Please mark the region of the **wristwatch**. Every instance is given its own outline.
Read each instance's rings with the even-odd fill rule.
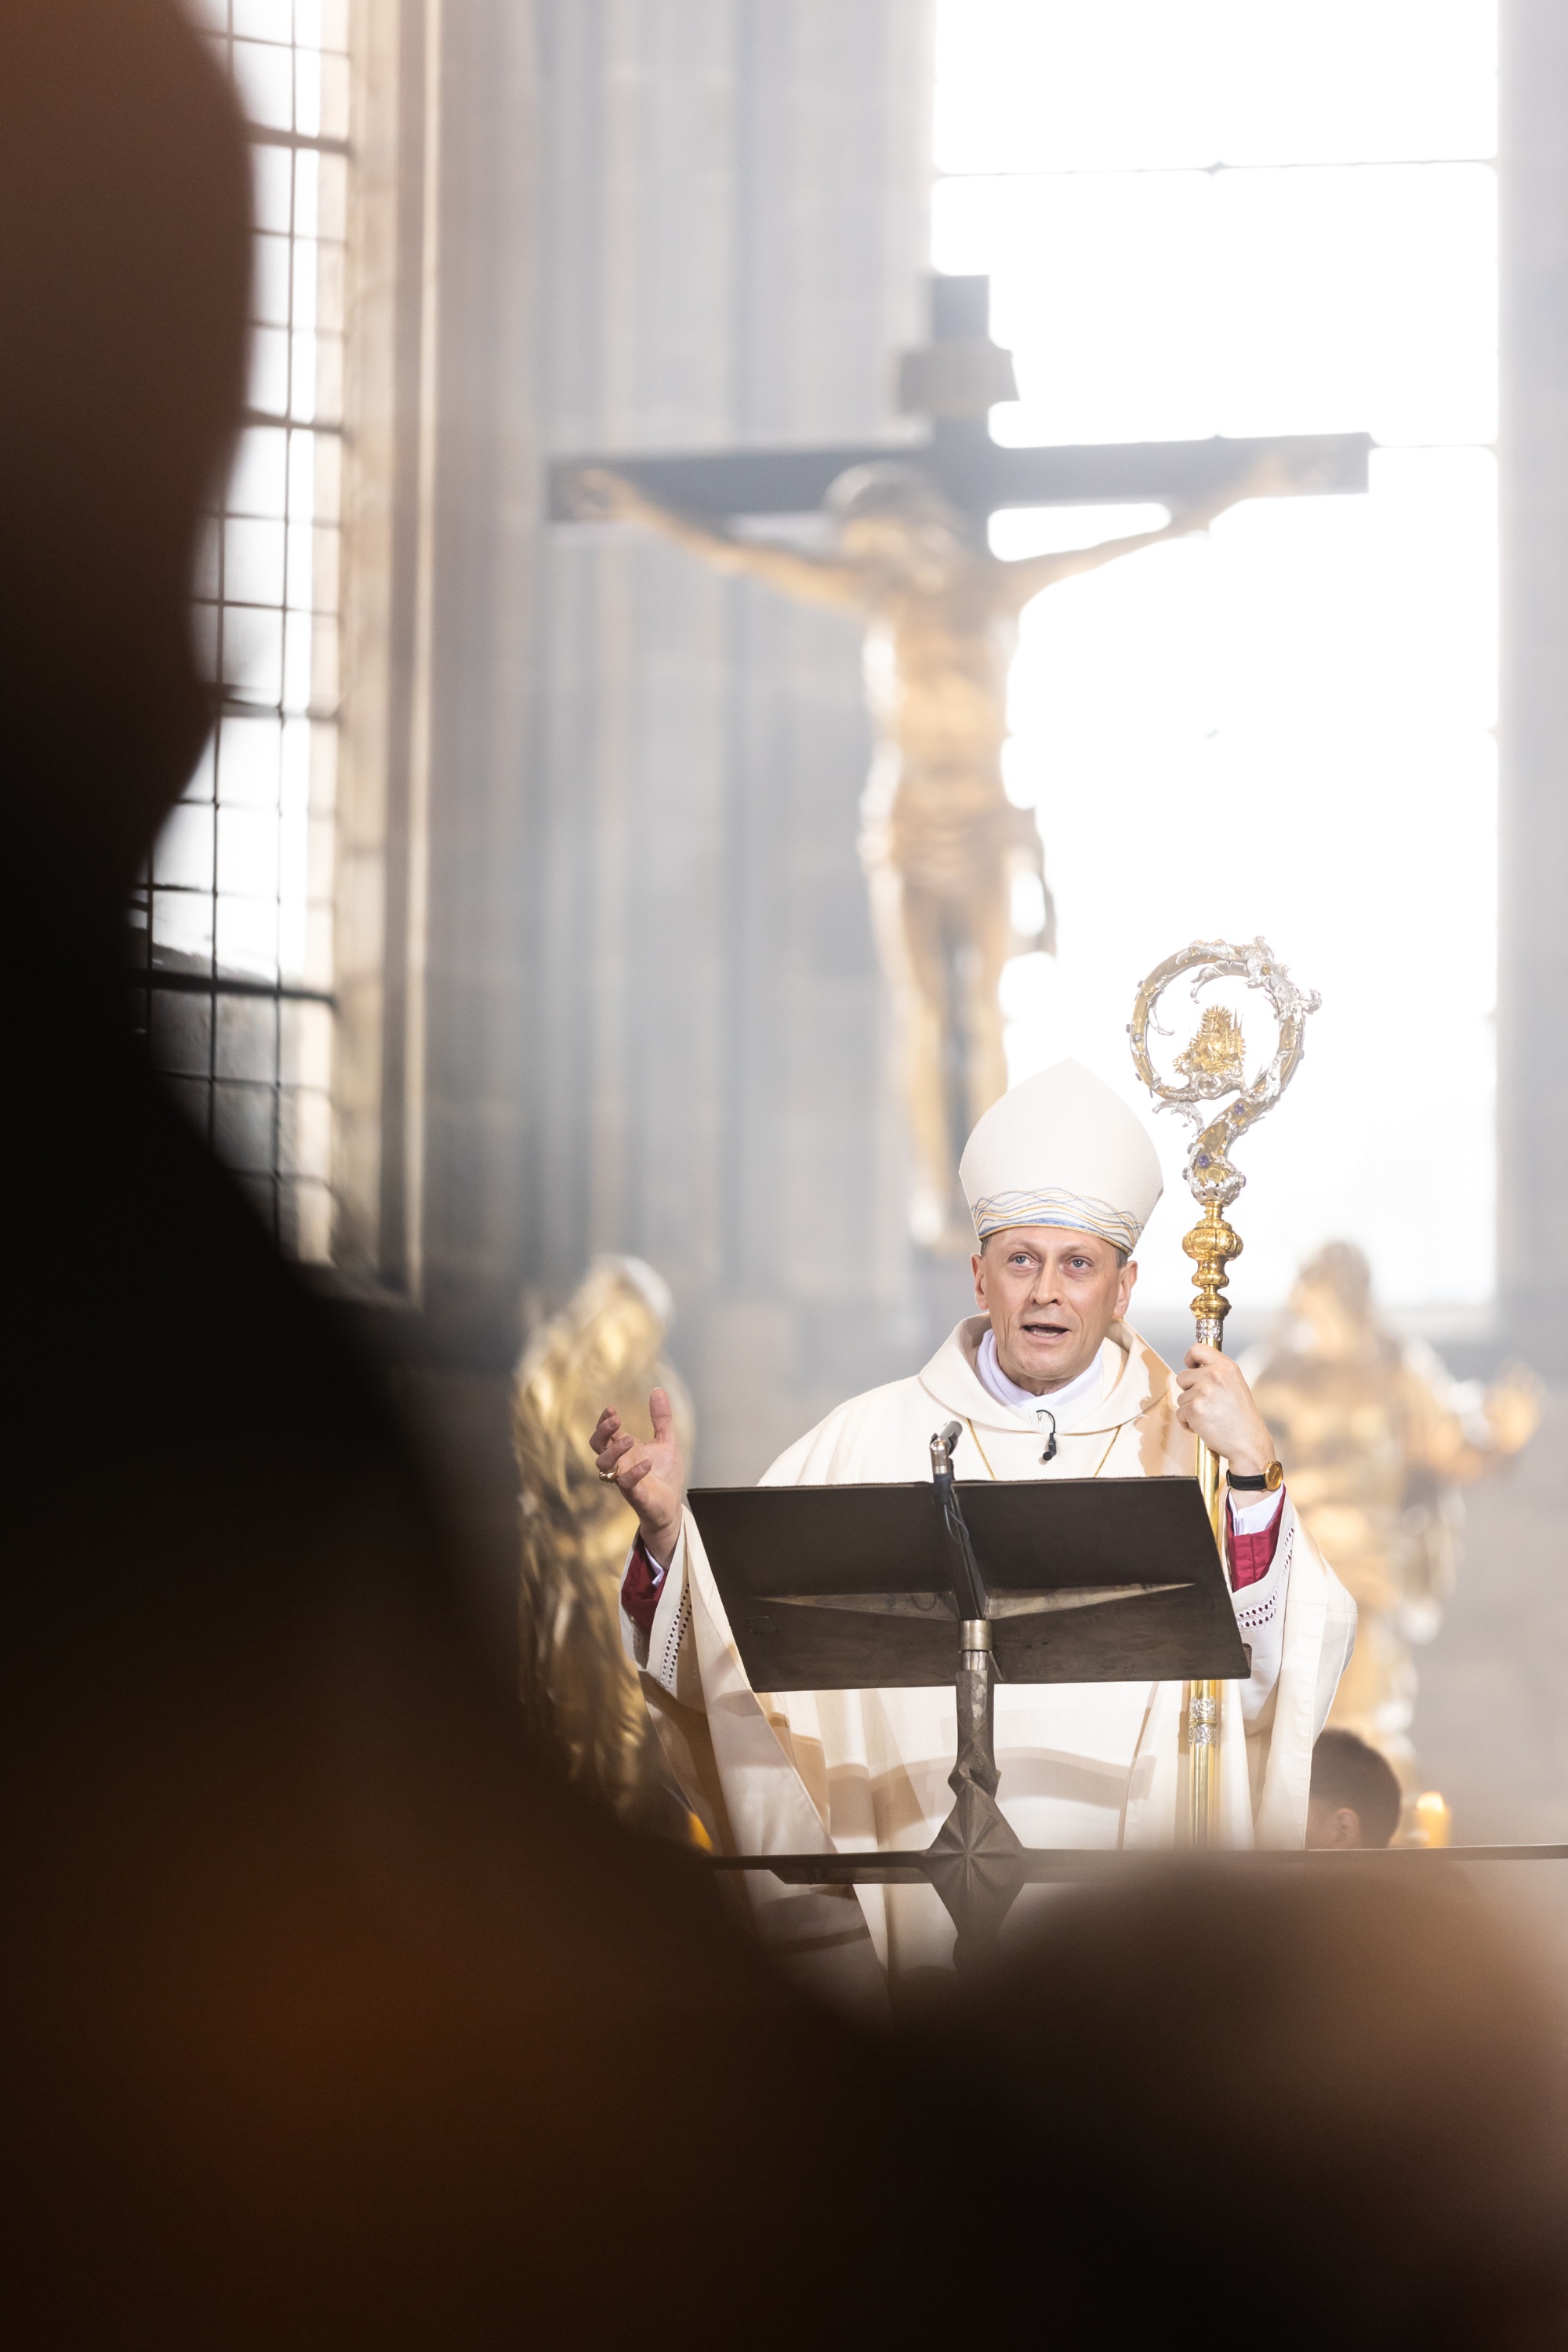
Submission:
[[[1265,1473],[1251,1475],[1242,1475],[1227,1468],[1226,1482],[1232,1489],[1253,1492],[1275,1492],[1283,1485],[1285,1474],[1281,1464],[1277,1457],[1268,1465]]]

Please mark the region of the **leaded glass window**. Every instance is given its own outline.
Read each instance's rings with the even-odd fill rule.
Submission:
[[[205,1134],[244,1181],[272,1233],[299,1257],[321,1261],[331,1255],[332,1223],[331,1087],[333,1044],[333,815],[337,744],[344,257],[348,168],[347,0],[199,0],[196,12],[237,85],[251,128],[256,226],[248,405],[232,473],[206,541],[195,608],[201,646],[222,697],[216,733],[160,839],[137,907],[150,1050]]]

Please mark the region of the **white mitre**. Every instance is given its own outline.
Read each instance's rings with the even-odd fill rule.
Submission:
[[[1140,1119],[1106,1085],[1076,1061],[1065,1060],[1016,1086],[984,1114],[972,1132],[960,1164],[960,1180],[982,1243],[990,1233],[1016,1226],[1044,1226],[1089,1232],[1131,1253],[1163,1192],[1163,1181],[1154,1145]]]

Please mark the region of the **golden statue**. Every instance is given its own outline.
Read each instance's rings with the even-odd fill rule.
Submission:
[[[597,1259],[564,1309],[543,1324],[529,1341],[516,1372],[512,1413],[513,1439],[521,1481],[521,1689],[531,1728],[542,1751],[629,1822],[659,1832],[686,1838],[692,1818],[664,1762],[660,1738],[620,1636],[618,1589],[637,1521],[616,1485],[601,1482],[586,1439],[606,1398],[639,1436],[652,1436],[646,1402],[651,1387],[662,1387],[670,1397],[682,1447],[689,1459],[693,1418],[687,1391],[660,1352],[673,1314],[668,1288],[651,1268],[635,1258],[606,1256]]]
[[[1239,1089],[1245,1085],[1245,1038],[1241,1026],[1231,1009],[1221,1004],[1203,1007],[1199,1029],[1189,1045],[1173,1060],[1174,1071],[1194,1079],[1212,1078]]]
[[[954,1181],[963,1139],[1008,1085],[998,986],[1005,961],[1032,947],[1054,952],[1054,921],[1035,815],[1009,802],[1002,779],[1009,675],[1022,608],[1044,589],[1159,542],[1199,530],[1239,499],[1300,487],[1285,460],[1271,457],[1224,493],[1176,514],[1162,528],[1079,549],[1006,562],[973,544],[961,518],[913,465],[891,460],[853,467],[834,484],[826,500],[837,543],[832,555],[738,537],[651,500],[622,477],[601,467],[583,467],[574,491],[582,518],[640,521],[728,573],[748,574],[798,600],[859,615],[867,625],[866,670],[876,748],[862,805],[861,855],[869,885],[874,933],[895,1011],[900,1073],[915,1161],[909,1217],[914,1237],[927,1246],[968,1255],[973,1233]],[[1016,883],[1032,907],[1026,926],[1015,927]]]
[[[1396,1338],[1377,1317],[1366,1257],[1350,1244],[1334,1241],[1301,1268],[1276,1338],[1249,1367],[1255,1396],[1275,1438],[1299,1513],[1359,1605],[1357,1644],[1329,1717],[1330,1724],[1354,1731],[1386,1754],[1408,1789],[1415,1785],[1415,1754],[1409,1736],[1417,1686],[1411,1648],[1436,1633],[1458,1566],[1463,1514],[1458,1488],[1500,1471],[1529,1440],[1540,1420],[1540,1386],[1520,1366],[1507,1367],[1484,1395],[1472,1384],[1456,1383],[1429,1347]]]

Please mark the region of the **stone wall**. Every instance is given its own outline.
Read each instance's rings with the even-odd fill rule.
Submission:
[[[456,1359],[500,1367],[525,1319],[559,1300],[599,1249],[639,1253],[670,1281],[680,1311],[673,1351],[696,1391],[703,1476],[744,1479],[838,1397],[910,1368],[963,1302],[960,1284],[915,1266],[902,1235],[902,1151],[855,835],[868,746],[854,624],[801,609],[637,534],[541,521],[543,466],[550,453],[691,449],[892,434],[891,358],[922,335],[929,114],[928,9],[918,0],[538,0],[531,10],[448,12],[443,92],[443,457],[447,533],[437,572],[424,1269],[429,1323]]]

